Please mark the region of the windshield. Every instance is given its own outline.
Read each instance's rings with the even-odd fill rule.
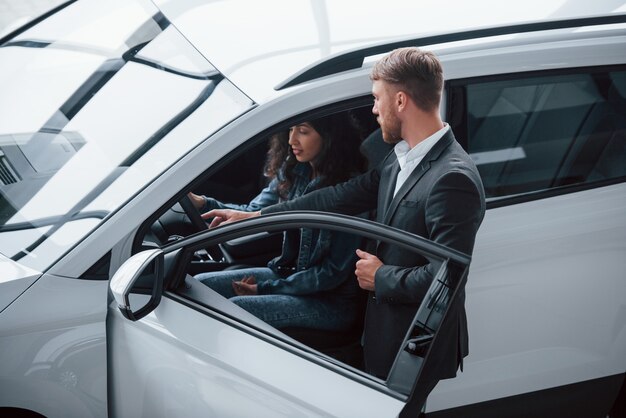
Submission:
[[[42,271],[83,238],[113,212],[199,143],[225,124],[251,107],[252,103],[195,50],[149,1],[109,0],[80,0],[0,46],[0,197],[0,253],[30,267]],[[201,132],[189,128],[202,126]]]

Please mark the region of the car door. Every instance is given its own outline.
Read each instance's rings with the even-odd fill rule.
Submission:
[[[501,416],[517,410],[539,415],[558,403],[559,413],[550,416],[600,416],[610,409],[622,384],[626,367],[626,335],[622,329],[597,324],[626,324],[623,296],[626,292],[624,248],[626,244],[626,121],[623,116],[626,103],[626,66],[595,66],[454,80],[448,83],[449,120],[455,133],[477,164],[487,195],[487,212],[477,235],[469,281],[466,290],[471,353],[464,361],[464,373],[452,381],[442,382],[433,392],[428,407],[430,413],[465,406],[462,416]],[[581,397],[577,394],[593,392],[598,395]],[[470,404],[481,405],[470,413]]]
[[[107,323],[109,378],[109,410],[112,416],[333,416],[416,416],[423,406],[412,401],[415,388],[420,386],[420,373],[432,350],[436,350],[439,326],[466,280],[469,257],[405,232],[358,218],[332,214],[305,212],[293,212],[260,217],[201,232],[162,248],[139,252],[120,267],[110,283],[114,301],[110,304]],[[253,234],[282,231],[290,228],[319,228],[356,234],[364,238],[389,242],[426,256],[440,268],[406,336],[403,346],[385,382],[296,340],[244,311],[187,274],[189,264],[196,262],[194,254],[207,248]]]

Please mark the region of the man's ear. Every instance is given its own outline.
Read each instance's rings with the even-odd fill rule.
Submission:
[[[406,107],[408,103],[408,98],[407,94],[403,91],[402,92],[401,90],[396,93],[395,97],[395,101],[397,109],[400,112],[406,109]]]

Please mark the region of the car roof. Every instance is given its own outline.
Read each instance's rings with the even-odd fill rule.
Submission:
[[[375,45],[439,34],[523,23],[531,23],[625,14],[626,0],[527,0],[523,2],[506,2],[490,0],[458,1],[441,1],[387,0],[383,2],[356,0],[327,1],[323,0],[224,0],[220,1],[178,0],[153,0],[162,12],[191,43],[221,72],[255,101],[262,102],[308,67],[341,53]]]

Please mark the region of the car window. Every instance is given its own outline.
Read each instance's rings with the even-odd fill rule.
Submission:
[[[206,138],[252,106],[252,102],[219,73],[157,11],[148,0],[74,3],[0,47],[0,130],[0,253],[40,271],[45,269],[136,194]],[[83,9],[90,4],[97,6],[87,12]],[[108,21],[115,30],[105,31]]]
[[[622,69],[604,71],[594,69],[587,71],[581,70],[564,74],[534,74],[524,77],[507,77],[497,80],[482,79],[451,83],[451,120],[457,120],[453,128],[466,143],[467,149],[479,168],[485,186],[486,196],[492,200],[517,195],[549,190],[568,185],[585,185],[622,179],[626,176],[626,123],[624,116],[626,109],[626,72]]]
[[[213,209],[221,209],[225,208],[249,211],[258,210],[263,207],[278,203],[278,196],[273,189],[270,193],[272,181],[279,173],[273,173],[270,168],[271,150],[278,142],[283,144],[286,152],[290,126],[307,119],[307,115],[301,115],[287,121],[280,121],[273,126],[254,136],[209,167],[202,176],[191,183],[187,190],[178,192],[178,202],[172,202],[160,208],[145,221],[136,236],[133,245],[133,252],[164,245],[204,229],[193,222],[193,217],[198,214],[190,214],[189,211],[203,213]],[[349,121],[359,139],[352,144],[351,152],[362,154],[364,164],[362,171],[376,162],[369,159],[375,157],[376,161],[382,160],[390,148],[383,141],[379,131],[375,130],[376,120],[371,111],[370,97],[360,99],[349,110],[334,112],[335,116],[340,115],[340,121]],[[275,252],[276,248],[280,249],[280,241],[273,237],[257,250],[256,255]],[[190,192],[203,199],[205,203],[200,207],[193,206],[185,208],[185,202],[181,201]],[[282,160],[276,159],[272,165],[281,166],[289,157],[284,155]],[[363,107],[364,102],[369,104]]]

